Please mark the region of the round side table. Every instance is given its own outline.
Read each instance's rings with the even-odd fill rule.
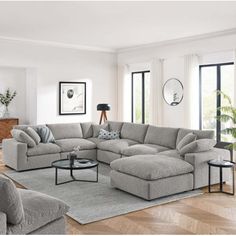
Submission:
[[[234,174],[235,162],[228,161],[224,160],[217,160],[216,159],[208,161],[209,171],[209,176],[208,189],[209,193],[225,193],[230,195],[234,195],[235,193],[235,179]],[[231,168],[232,172],[232,192],[229,192],[223,191],[223,169],[226,168]],[[211,167],[214,167],[219,168],[220,182],[220,190],[218,191],[211,191]]]

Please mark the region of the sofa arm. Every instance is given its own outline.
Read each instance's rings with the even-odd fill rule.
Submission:
[[[230,160],[230,151],[225,149],[212,148],[214,149],[205,152],[193,153],[189,153],[185,155],[184,159],[194,167],[194,188],[198,188],[209,185],[208,184],[208,166],[207,162],[210,160],[219,158],[219,157],[224,159],[225,160]],[[212,168],[211,179],[212,184],[219,183],[219,168]],[[229,169],[225,169],[223,175],[224,181],[229,180]]]
[[[26,165],[27,160],[27,156],[26,154],[28,149],[27,148],[27,144],[19,142],[18,142],[14,139],[4,139],[2,144],[3,154],[3,158],[5,165],[6,165],[18,171],[23,170]]]
[[[7,223],[6,214],[0,211],[0,235],[6,235],[7,225]]]

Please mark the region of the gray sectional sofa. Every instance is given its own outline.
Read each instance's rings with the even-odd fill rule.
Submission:
[[[211,150],[197,153],[189,153],[182,155],[176,150],[177,144],[189,133],[195,133],[198,139],[212,139],[214,135],[212,131],[204,131],[175,128],[161,127],[123,122],[115,122],[109,121],[100,127],[89,122],[85,123],[61,124],[46,124],[52,132],[55,139],[55,143],[43,144],[41,143],[33,148],[27,148],[26,144],[17,142],[13,139],[9,139],[3,140],[3,155],[5,164],[15,170],[20,171],[51,166],[52,161],[63,158],[77,146],[80,145],[80,157],[92,159],[96,159],[101,162],[111,164],[111,184],[115,187],[133,194],[148,200],[167,195],[199,188],[208,185],[208,168],[207,161],[216,158],[220,156],[227,160],[230,160],[230,151],[216,148]],[[119,130],[121,139],[109,140],[99,139],[97,136],[100,128],[112,130]],[[212,183],[218,183],[218,171],[213,170],[212,175]],[[17,126],[15,128],[24,130],[28,126]],[[225,181],[228,177],[228,173],[225,171]],[[35,125],[31,127],[37,128]]]

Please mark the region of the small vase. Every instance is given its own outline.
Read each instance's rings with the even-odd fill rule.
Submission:
[[[5,109],[3,114],[3,118],[9,118],[10,116],[10,114],[7,106],[5,106]]]

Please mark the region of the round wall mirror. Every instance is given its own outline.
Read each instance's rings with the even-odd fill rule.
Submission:
[[[182,102],[183,96],[183,86],[181,82],[177,79],[175,78],[171,78],[166,81],[163,87],[163,97],[166,103],[171,106],[175,106]]]

